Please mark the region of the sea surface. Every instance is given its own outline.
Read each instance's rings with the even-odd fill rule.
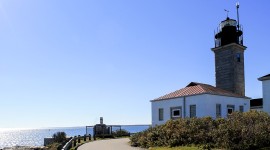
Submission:
[[[33,129],[1,129],[0,127],[0,149],[5,148],[3,147],[23,146],[43,146],[44,144],[44,138],[48,137],[52,137],[53,134],[57,132],[65,132],[69,137],[72,136],[84,135],[86,132],[86,127],[70,127],[66,128],[53,128]],[[150,127],[148,126],[122,126],[122,130],[123,128],[131,133],[136,133],[144,130]],[[91,136],[93,132],[93,128],[88,128],[88,132],[87,134],[91,134]],[[120,128],[118,128],[113,128],[113,130],[116,130]]]

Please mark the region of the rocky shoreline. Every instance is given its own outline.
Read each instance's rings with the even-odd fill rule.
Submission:
[[[1,150],[46,150],[46,147],[44,146],[16,146],[12,147],[6,147],[2,149],[0,149]]]

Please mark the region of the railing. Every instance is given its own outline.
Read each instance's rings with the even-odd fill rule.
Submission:
[[[68,150],[72,148],[72,147],[76,147],[78,143],[79,145],[81,142],[82,137],[84,141],[86,141],[88,137],[90,142],[91,140],[91,134],[88,135],[80,136],[81,135],[75,136],[68,141],[63,147],[62,150]]]
[[[121,134],[121,129],[122,131],[123,127],[136,126],[145,126],[149,127],[152,125],[150,124],[136,124],[134,125],[106,125],[106,130],[107,130],[109,131],[104,133],[104,131],[102,135],[101,133],[98,137],[103,137],[101,138],[113,136],[113,128],[119,128]],[[96,140],[96,137],[95,126],[91,125],[93,126],[86,126],[86,134],[88,134],[88,128],[93,128],[93,139]],[[129,133],[129,136],[133,134],[135,133]]]
[[[75,136],[73,137],[68,140],[68,143],[67,141],[61,150],[68,150],[79,145],[82,141],[81,140],[87,141],[87,137],[88,138],[90,142],[92,140],[91,138],[91,134],[88,134],[89,135],[79,136],[81,135]],[[107,126],[114,127],[119,127],[120,129],[121,130],[123,126],[150,126],[148,127],[152,126],[148,124],[139,124],[135,125],[109,125]],[[87,128],[91,127],[95,127],[93,126],[86,126],[86,133],[88,132],[88,129]],[[94,141],[96,137],[93,134],[93,139]],[[133,134],[135,133],[129,133],[129,136]]]

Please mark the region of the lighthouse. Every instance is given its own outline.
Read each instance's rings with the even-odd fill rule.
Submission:
[[[239,4],[236,5],[237,11],[237,21],[228,17],[220,23],[214,37],[215,39],[215,47],[211,49],[215,55],[215,69],[216,83],[216,87],[244,96],[245,96],[245,86],[244,63],[244,53],[247,47],[243,43],[243,31],[242,27],[239,23],[239,16],[238,14]]]

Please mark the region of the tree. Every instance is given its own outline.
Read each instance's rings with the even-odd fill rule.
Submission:
[[[65,141],[66,139],[66,133],[64,132],[57,132],[53,134],[53,136],[54,142],[61,143]]]

